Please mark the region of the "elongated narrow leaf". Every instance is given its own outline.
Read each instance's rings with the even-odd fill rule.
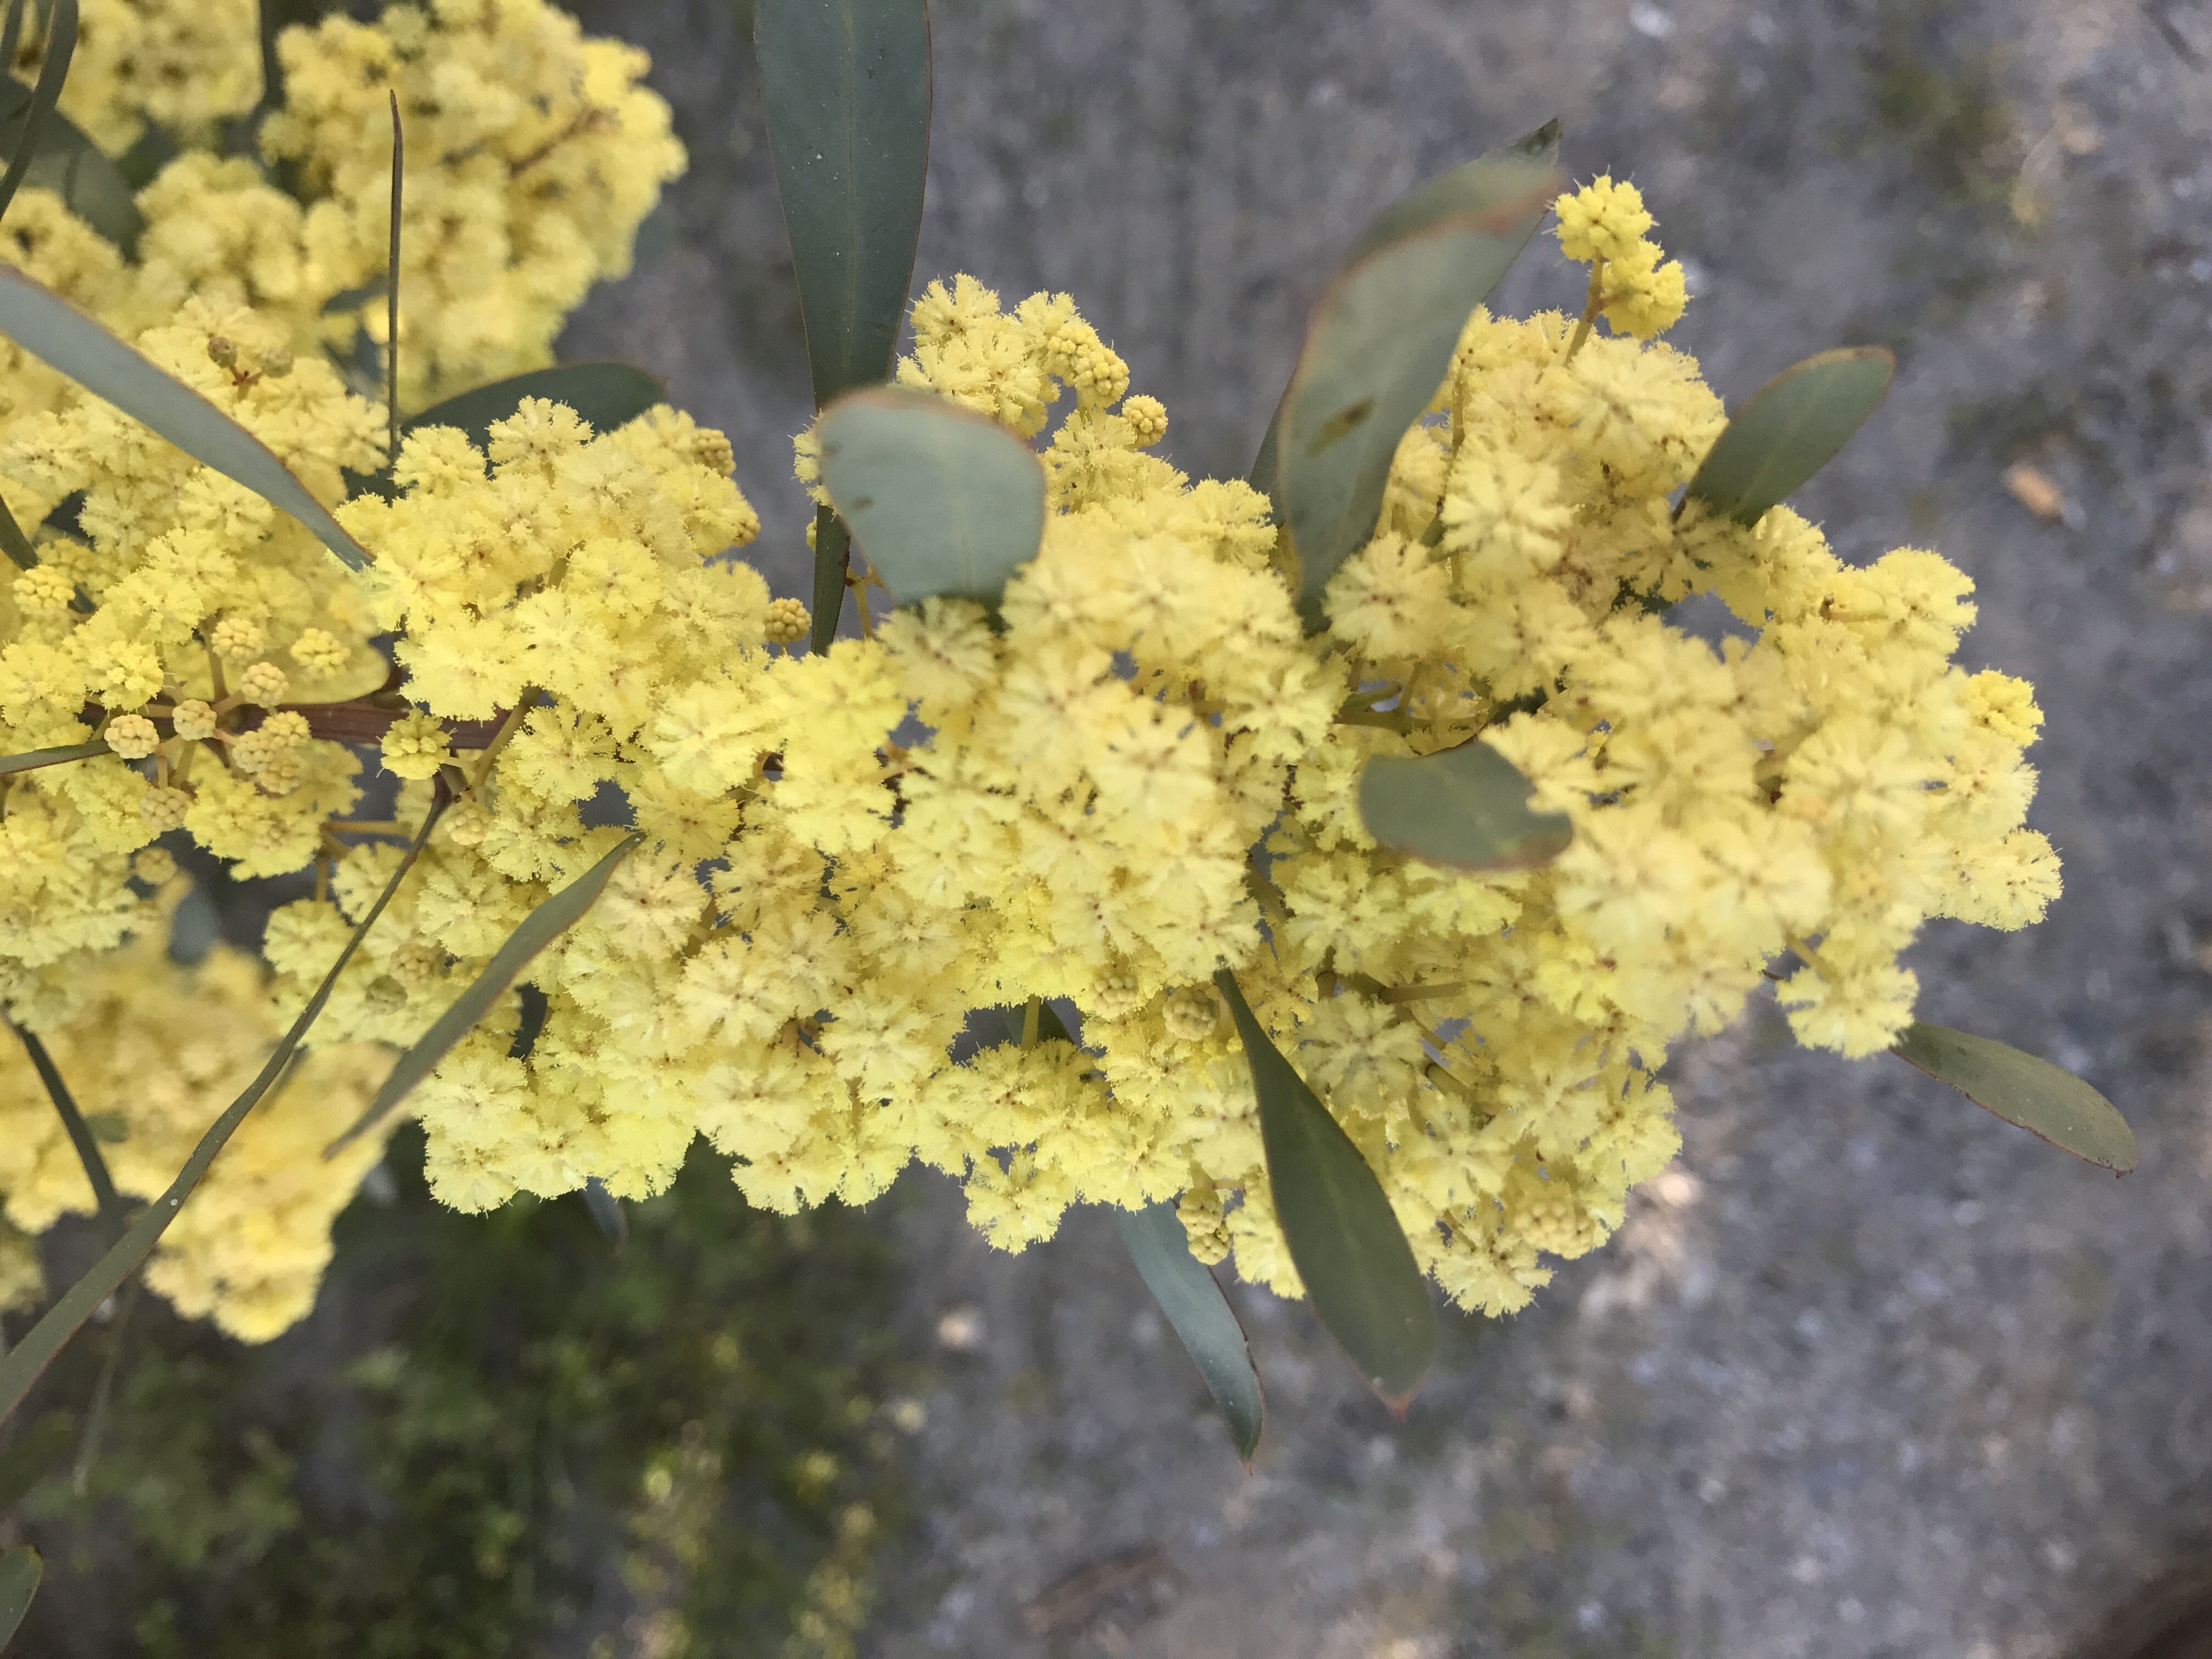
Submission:
[[[1556,166],[1559,150],[1560,123],[1556,118],[1519,139],[1485,153],[1477,162],[1519,161],[1537,164],[1547,168]],[[1282,501],[1278,471],[1277,449],[1284,412],[1289,403],[1290,392],[1288,388],[1273,410],[1247,481],[1275,501],[1279,518]]]
[[[1487,154],[1492,157],[1516,157],[1547,167],[1555,167],[1559,159],[1562,131],[1561,120],[1555,117],[1523,136]]]
[[[513,415],[525,398],[544,398],[571,408],[598,433],[611,432],[668,399],[665,385],[642,368],[618,362],[590,362],[561,365],[522,374],[458,393],[403,421],[402,434],[431,426],[454,427],[465,431],[479,448],[488,444],[489,426]]]
[[[72,762],[109,752],[109,745],[103,740],[95,739],[83,744],[27,751],[0,757],[0,775]]]
[[[816,520],[815,560],[810,649],[817,654],[827,651],[836,635],[849,568],[850,533],[843,520],[831,507],[817,507]]]
[[[1563,814],[1530,811],[1531,786],[1512,764],[1478,738],[1449,750],[1419,757],[1378,756],[1369,759],[1361,776],[1358,799],[1363,822],[1377,842],[1408,857],[1471,872],[1504,872],[1534,867],[1557,857],[1572,840],[1572,823]]]
[[[1715,511],[1749,526],[1807,481],[1844,447],[1881,401],[1894,374],[1894,356],[1885,348],[1850,348],[1820,353],[1790,367],[1768,382],[1735,415],[1693,477],[1684,498],[1698,498]]]
[[[9,1020],[9,1024],[21,1041],[75,1149],[94,1194],[96,1208],[112,1242],[119,1237],[127,1224],[127,1210],[109,1174],[92,1126],[88,1123],[41,1039],[34,1032]]]
[[[1173,1200],[1157,1202],[1139,1212],[1115,1210],[1114,1219],[1134,1265],[1200,1372],[1228,1424],[1239,1458],[1249,1467],[1261,1439],[1264,1421],[1264,1397],[1244,1332],[1212,1274],[1193,1255]]]
[[[144,1210],[114,1245],[52,1305],[16,1346],[0,1358],[0,1421],[11,1415],[53,1357],[92,1314],[146,1260],[222,1149],[253,1108],[287,1072],[302,1039],[321,1012],[339,975],[413,864],[450,800],[441,790],[404,858],[319,985],[254,1079],[204,1134],[172,1184]]]
[[[35,146],[22,182],[54,191],[71,210],[126,255],[133,254],[144,226],[131,185],[116,165],[58,110],[52,110],[39,125]],[[36,94],[11,79],[0,78],[0,148],[13,152],[24,135]]]
[[[817,408],[850,389],[887,378],[911,278],[924,198],[931,102],[930,34],[926,0],[755,0],[754,27],[768,132],[801,303]]]
[[[531,961],[580,920],[601,893],[617,866],[639,842],[634,833],[619,842],[586,872],[545,899],[518,925],[472,982],[398,1062],[367,1110],[325,1150],[326,1158],[374,1127],[434,1068],[447,1052],[489,1012]]]
[[[995,604],[1012,572],[1036,555],[1042,535],[1045,500],[1045,474],[1037,455],[1005,428],[930,392],[882,386],[846,394],[823,414],[819,423],[822,477],[837,511],[898,604],[908,605],[937,593]]]
[[[76,0],[53,0],[40,70],[24,109],[21,128],[14,134],[11,157],[4,175],[0,175],[0,215],[5,215],[41,146],[47,118],[52,114],[74,53],[79,32]]]
[[[849,389],[888,379],[911,279],[925,193],[932,89],[927,0],[754,0],[754,28],[769,137],[794,268],[817,410]],[[850,538],[831,515],[817,526],[811,650],[824,652],[837,633],[845,595]]]
[[[43,1563],[36,1550],[23,1546],[0,1556],[0,1652],[6,1650],[19,1629],[35,1595],[43,1574]]]
[[[2138,1151],[2133,1133],[2116,1108],[2090,1085],[2053,1064],[1997,1041],[1933,1024],[1915,1022],[1892,1050],[1911,1065],[1953,1087],[1989,1111],[2084,1160],[2124,1175],[2136,1166]]]
[[[1329,1112],[1274,1045],[1252,1014],[1232,974],[1223,969],[1214,978],[1235,1019],[1253,1074],[1273,1203],[1292,1259],[1322,1322],[1388,1403],[1400,1411],[1418,1387],[1434,1355],[1437,1339],[1433,1311],[1407,1240],[1371,1168]]]
[[[368,554],[267,447],[197,392],[173,377],[67,301],[13,267],[0,265],[0,332],[94,395],[108,401],[204,465],[227,476],[301,522],[345,563],[356,569],[367,567]]]
[[[1559,185],[1549,166],[1518,154],[1492,152],[1426,183],[1384,211],[1356,245],[1317,305],[1278,419],[1274,489],[1299,574],[1299,599],[1310,623],[1319,622],[1319,597],[1330,575],[1372,532],[1395,447],[1443,381],[1463,326],[1532,235]]]

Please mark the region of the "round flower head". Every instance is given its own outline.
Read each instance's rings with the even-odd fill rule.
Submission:
[[[120,715],[107,725],[105,735],[110,749],[125,760],[143,760],[153,754],[160,741],[159,733],[151,721],[138,714]]]
[[[237,686],[238,695],[246,702],[271,707],[283,701],[289,684],[288,678],[281,668],[272,662],[264,659],[250,665],[240,675]]]

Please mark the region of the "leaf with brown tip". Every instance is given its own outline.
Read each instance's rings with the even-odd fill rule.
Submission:
[[[1910,1064],[1953,1087],[1985,1109],[2081,1159],[2125,1175],[2136,1166],[2138,1154],[2134,1133],[2112,1103],[2087,1083],[2053,1064],[1997,1041],[1926,1023],[1914,1023],[1891,1050]]]

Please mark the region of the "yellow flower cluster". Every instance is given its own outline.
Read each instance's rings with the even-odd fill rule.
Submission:
[[[1569,348],[1568,320],[1472,319],[1436,413],[1402,444],[1378,532],[1330,587],[1331,630],[1308,641],[1271,566],[1265,500],[1240,483],[1196,484],[1146,453],[1166,419],[1064,296],[1036,295],[1012,312],[965,277],[926,294],[902,374],[1040,440],[1052,505],[1040,554],[1010,582],[994,619],[970,603],[933,600],[819,659],[734,653],[710,664],[661,639],[664,582],[714,538],[649,554],[639,493],[565,523],[586,457],[688,441],[664,419],[598,440],[528,407],[495,439],[494,469],[451,434],[410,445],[404,501],[348,509],[382,558],[370,581],[431,714],[477,720],[545,693],[459,822],[384,949],[459,981],[544,891],[610,844],[570,804],[620,788],[649,844],[538,980],[550,1002],[537,1035],[518,1042],[518,1009],[440,1072],[422,1101],[441,1192],[470,1207],[598,1176],[624,1192],[656,1186],[695,1125],[734,1157],[748,1193],[778,1207],[879,1192],[910,1155],[964,1177],[977,1224],[1009,1248],[1047,1236],[1077,1199],[1130,1205],[1178,1192],[1196,1246],[1284,1290],[1297,1285],[1270,1210],[1245,1059],[1207,981],[1224,961],[1374,1164],[1427,1267],[1467,1305],[1504,1310],[1617,1224],[1627,1186],[1661,1168],[1676,1143],[1654,1069],[1684,1029],[1716,1030],[1789,950],[1808,961],[1783,988],[1802,1038],[1857,1054],[1885,1045],[1910,1017],[1912,985],[1894,957],[1931,912],[2018,926],[2056,890],[2048,846],[2020,827],[2035,712],[2024,685],[1950,669],[1966,584],[1935,556],[1908,550],[1852,572],[1786,511],[1750,532],[1668,504],[1724,422],[1688,358],[1624,337]],[[1578,835],[1553,868],[1487,880],[1412,863],[1374,845],[1354,804],[1368,757],[1433,751],[1481,732],[1523,767]],[[1094,1054],[1052,1040],[946,1059],[970,1009],[1070,997]],[[1692,592],[1715,591],[1742,615],[1747,635],[1717,652],[1656,612]],[[343,932],[334,911],[285,959],[300,988]],[[441,982],[389,1031],[341,1014],[356,1035],[418,1029],[457,986]],[[357,905],[394,854],[362,855],[339,896]],[[488,540],[528,501],[559,526]],[[447,882],[496,921],[470,938]],[[889,740],[910,708],[924,729],[910,744]],[[1076,403],[1044,441],[1050,407],[1068,389]],[[743,638],[770,633],[756,591]]]
[[[532,399],[491,429],[489,457],[448,428],[416,431],[402,449],[398,501],[358,497],[341,514],[379,557],[362,583],[378,624],[404,631],[398,653],[423,715],[398,723],[383,745],[388,769],[427,778],[444,757],[438,720],[502,721],[496,744],[377,928],[323,1018],[333,1034],[411,1042],[532,908],[619,841],[605,797],[634,821],[644,841],[586,921],[534,970],[550,1005],[526,1053],[512,1054],[518,1010],[473,1034],[412,1100],[429,1133],[429,1176],[446,1202],[481,1210],[522,1188],[557,1194],[598,1175],[617,1194],[639,1196],[665,1185],[724,1079],[686,1036],[708,994],[694,988],[714,905],[693,872],[726,854],[747,811],[762,826],[749,848],[773,838],[761,780],[788,731],[811,722],[820,737],[808,759],[787,757],[779,794],[833,823],[878,782],[877,746],[900,714],[885,676],[843,653],[797,661],[769,653],[769,595],[752,568],[716,556],[756,533],[758,520],[726,476],[727,441],[665,409],[597,437],[567,408]],[[399,857],[388,848],[356,852],[337,867],[331,902],[300,902],[276,913],[264,948],[296,1000],[303,1000]],[[786,977],[813,982],[803,942],[787,941]],[[421,816],[428,787],[402,795],[401,822]],[[830,993],[817,982],[815,999],[783,1017],[814,1014]]]
[[[1580,191],[1561,198],[1557,205],[1559,240],[1568,258],[1592,264],[1591,301],[1617,332],[1642,339],[1655,338],[1678,321],[1686,305],[1686,277],[1679,262],[1662,262],[1661,248],[1648,234],[1656,224],[1635,186],[1601,176]]]
[[[1492,1311],[1516,1307],[1544,1277],[1537,1254],[1579,1255],[1618,1224],[1625,1190],[1672,1154],[1666,1090],[1650,1076],[1684,1030],[1716,1030],[1735,1017],[1772,959],[1794,953],[1802,963],[1780,989],[1801,1041],[1858,1056],[1884,1048],[1911,1019],[1916,983],[1895,958],[1930,914],[2014,928],[2037,918],[2058,886],[2049,843],[2020,826],[2035,779],[2021,754],[2040,720],[2024,682],[1950,665],[1972,584],[1935,553],[1901,549],[1865,568],[1846,568],[1799,514],[1777,507],[1753,529],[1668,505],[1725,423],[1693,361],[1664,345],[1592,337],[1571,354],[1571,320],[1553,313],[1516,322],[1476,313],[1435,410],[1401,444],[1378,533],[1329,585],[1330,639],[1388,709],[1339,729],[1293,785],[1294,811],[1269,842],[1288,914],[1275,949],[1339,992],[1312,1009],[1297,1058],[1377,1163],[1421,1256],[1458,1300]],[[1366,756],[1431,752],[1480,732],[1537,784],[1536,805],[1573,819],[1574,843],[1549,867],[1489,885],[1493,913],[1427,928],[1388,889],[1413,868],[1374,847],[1352,805],[1351,788]],[[1718,650],[1668,622],[1662,607],[1695,592],[1717,594],[1742,625]],[[1601,186],[1561,203],[1562,228],[1605,222],[1620,198]]]
[[[754,1201],[778,1208],[873,1197],[914,1158],[963,1179],[975,1223],[1006,1249],[1049,1236],[1069,1203],[1178,1200],[1195,1250],[1289,1293],[1299,1287],[1273,1212],[1247,1060],[1210,981],[1224,964],[1373,1166],[1422,1263],[1463,1306],[1505,1312],[1620,1223],[1626,1193],[1676,1148],[1659,1066],[1680,1035],[1726,1024],[1778,960],[1799,1038],[1856,1055],[1883,1048],[1911,1018],[1915,984],[1896,957],[1929,915],[2019,927],[2057,890],[2051,849],[2022,826],[2038,711],[2025,684],[1951,666],[1971,585],[1936,554],[1905,549],[1854,569],[1787,508],[1747,528],[1672,502],[1725,423],[1692,359],[1656,342],[1684,301],[1635,191],[1604,179],[1559,204],[1562,247],[1589,263],[1608,338],[1559,315],[1470,319],[1431,416],[1401,442],[1376,533],[1328,586],[1328,629],[1309,636],[1277,568],[1267,498],[1241,483],[1193,482],[1154,454],[1168,417],[1065,295],[1035,295],[1010,311],[972,277],[929,287],[897,378],[989,416],[1035,446],[1048,489],[1042,543],[994,608],[933,599],[819,654],[789,655],[807,617],[726,551],[757,531],[722,437],[666,409],[596,434],[566,407],[528,400],[479,447],[451,428],[408,437],[391,499],[366,494],[339,510],[375,562],[348,576],[284,520],[95,404],[31,407],[8,432],[0,472],[33,508],[82,489],[84,532],[0,592],[0,740],[11,750],[105,736],[110,755],[16,777],[0,825],[0,999],[49,1031],[80,1018],[76,964],[148,921],[127,856],[179,827],[246,876],[305,868],[356,796],[354,754],[313,737],[314,702],[381,682],[371,632],[391,631],[410,703],[379,745],[402,830],[421,820],[438,775],[460,796],[331,998],[321,1042],[411,1043],[543,901],[635,834],[604,896],[416,1091],[434,1191],[464,1210],[600,1182],[627,1197],[658,1191],[704,1132]],[[290,37],[294,113],[275,128],[319,193],[294,246],[247,173],[200,157],[153,223],[137,289],[182,307],[143,347],[260,434],[328,500],[376,454],[377,413],[295,347],[313,274],[382,241],[367,137],[385,84],[427,100],[430,63],[460,65],[436,117],[450,245],[430,241],[425,282],[504,283],[477,218],[605,252],[568,214],[611,192],[621,245],[661,176],[630,60],[601,56],[568,102],[499,114],[498,52],[536,69],[578,46],[530,0],[453,3]],[[1364,763],[1489,741],[1575,826],[1568,852],[1537,872],[1482,878],[1409,860],[1374,842],[1357,806]],[[337,858],[324,896],[279,909],[264,945],[282,1006],[303,1003],[401,857],[390,839]],[[948,1057],[974,1011],[1071,1000],[1084,1046],[1048,1035]],[[441,374],[540,351],[456,325]],[[1736,618],[1717,649],[1668,618],[1692,595]],[[545,144],[577,147],[560,190],[524,186]],[[622,189],[592,171],[609,135],[631,169]],[[196,234],[191,203],[228,203]],[[459,290],[421,313],[445,329]]]
[[[83,954],[112,946],[138,914],[126,884],[128,854],[180,826],[244,877],[289,873],[314,855],[325,819],[353,805],[356,761],[341,744],[312,739],[305,715],[277,708],[290,696],[330,702],[375,688],[386,675],[360,592],[306,531],[247,490],[195,462],[104,403],[88,399],[22,421],[0,453],[0,473],[42,501],[84,492],[78,519],[88,541],[50,535],[33,570],[0,567],[0,751],[16,753],[106,737],[112,753],[6,778],[0,853],[0,995],[36,1024],[65,1005]],[[325,500],[341,495],[340,466],[374,467],[379,411],[347,393],[327,363],[292,356],[252,315],[216,313],[192,301],[174,325],[143,335],[141,348],[263,439]]]
[[[435,0],[428,7],[393,5],[372,26],[333,15],[313,29],[289,28],[279,40],[286,100],[262,129],[264,154],[295,166],[306,194],[305,250],[324,300],[383,278],[388,258],[392,147],[389,94],[397,91],[409,158],[402,222],[402,404],[415,405],[476,382],[546,365],[559,325],[594,282],[628,272],[635,230],[686,161],[665,101],[639,84],[648,62],[643,52],[617,40],[584,38],[574,19],[541,0]],[[352,312],[375,342],[383,342],[386,313],[380,298]]]
[[[391,146],[386,87],[399,91],[410,146],[404,301],[415,344],[402,352],[409,402],[549,359],[550,340],[591,282],[626,270],[634,231],[684,159],[634,48],[582,37],[573,20],[539,0],[392,8],[374,30],[338,18],[283,37],[289,96],[264,128],[268,150],[309,193],[305,206],[246,159],[215,154],[218,123],[249,112],[261,94],[257,12],[251,0],[82,0],[81,37],[61,107],[113,154],[155,128],[184,146],[137,198],[145,227],[129,260],[46,189],[25,187],[0,225],[0,256],[94,314],[260,437],[326,502],[383,462],[384,410],[349,394],[323,353],[348,353],[363,321],[382,339],[383,303],[331,304],[384,278]],[[35,569],[0,563],[0,754],[105,740],[110,753],[0,777],[0,1006],[58,1044],[90,1007],[173,995],[125,940],[159,920],[132,884],[132,854],[162,836],[189,835],[242,878],[291,873],[333,848],[325,827],[356,803],[356,754],[315,734],[319,709],[376,690],[390,666],[371,643],[370,596],[292,520],[74,387],[11,341],[0,343],[0,499],[38,544]],[[763,611],[769,638],[803,635],[746,570],[670,601],[701,654],[736,612]],[[360,1159],[320,1164],[311,1144],[336,1126],[317,1118],[297,1130],[298,1176],[328,1219],[358,1181]],[[386,740],[387,770],[424,778],[448,750],[443,730],[416,719]],[[733,538],[698,483],[648,528]],[[53,1117],[40,1095],[6,1094],[0,1140],[41,1146]],[[285,1292],[283,1318],[225,1320],[264,1336],[303,1310],[313,1267]],[[268,1249],[273,1273],[313,1255],[246,1230],[241,1249]],[[195,1134],[223,1103],[212,1084],[177,1110]],[[13,1253],[6,1295],[34,1282],[35,1258]],[[270,1036],[259,1013],[238,1016],[245,1048]],[[28,80],[40,62],[35,37],[13,67]],[[41,522],[80,491],[66,530]],[[144,1139],[149,1170],[170,1143]],[[169,857],[149,849],[138,873]]]
[[[635,230],[685,161],[665,101],[640,84],[648,60],[624,42],[584,37],[574,19],[543,0],[455,0],[392,7],[374,26],[337,15],[279,35],[284,96],[261,128],[262,149],[305,191],[305,204],[270,183],[251,159],[216,154],[219,123],[250,112],[263,93],[255,0],[82,0],[82,30],[60,105],[110,155],[126,150],[152,125],[184,148],[137,196],[146,225],[132,267],[45,191],[23,191],[0,230],[0,253],[124,332],[173,322],[185,298],[257,311],[303,354],[327,344],[349,352],[358,328],[383,343],[392,151],[388,93],[398,92],[411,157],[403,216],[401,398],[411,408],[472,384],[550,363],[552,339],[592,283],[627,273]],[[7,360],[5,422],[27,407],[51,407],[59,380],[32,359],[26,373]],[[19,78],[36,76],[41,42],[30,39],[16,67]]]
[[[28,185],[20,190],[0,227],[0,258],[94,314],[112,315],[128,302],[129,280],[122,258],[113,247],[69,210],[60,196],[45,188]],[[65,406],[77,395],[70,382],[9,337],[0,336],[0,443],[12,443],[36,418]],[[0,477],[0,499],[21,526],[34,527],[58,500],[11,476]]]
[[[325,1164],[320,1148],[365,1107],[390,1065],[390,1054],[364,1044],[325,1043],[296,1063],[288,1080],[258,1105],[168,1230],[146,1270],[146,1283],[187,1317],[205,1317],[243,1341],[265,1341],[307,1314],[330,1253],[329,1224],[382,1152],[381,1137],[367,1137]],[[196,969],[168,962],[155,927],[85,971],[76,1013],[43,1030],[43,1040],[98,1139],[115,1187],[128,1200],[150,1200],[169,1186],[206,1127],[260,1070],[280,1033],[259,966],[249,957],[222,945]],[[62,1213],[93,1213],[94,1196],[83,1168],[21,1043],[0,1030],[0,1188],[7,1224],[28,1234],[45,1231]]]
[[[220,123],[250,112],[263,94],[257,0],[79,0],[79,35],[58,107],[104,151],[117,156],[137,144],[150,124],[181,143],[204,146],[215,141]],[[43,32],[27,25],[15,68],[20,78],[33,81],[44,58]]]

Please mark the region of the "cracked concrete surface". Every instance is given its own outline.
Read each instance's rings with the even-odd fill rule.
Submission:
[[[970,269],[1009,293],[1066,288],[1173,414],[1168,451],[1191,471],[1242,474],[1333,257],[1390,193],[1557,113],[1571,170],[1634,176],[1697,283],[1682,343],[1733,402],[1790,360],[1830,343],[1890,343],[1901,368],[1887,406],[1803,499],[1850,558],[1902,543],[1936,545],[1975,576],[1983,611],[1965,657],[2033,678],[2048,715],[2035,823],[2065,857],[2068,891],[2042,928],[2009,937],[1940,923],[1914,951],[1929,1017],[2021,1042],[2087,1074],[2136,1125],[2143,1162],[2124,1182],[2073,1163],[1899,1066],[1799,1054],[1769,1008],[1678,1060],[1685,1157],[1638,1198],[1623,1235],[1510,1322],[1453,1324],[1436,1377],[1401,1425],[1367,1397],[1303,1310],[1237,1289],[1271,1394],[1268,1442],[1248,1477],[1099,1215],[1078,1215],[1053,1243],[1010,1259],[969,1235],[945,1184],[914,1177],[881,1207],[914,1264],[904,1335],[931,1377],[909,1460],[920,1515],[890,1556],[872,1653],[1419,1659],[1494,1653],[2034,1656],[2065,1651],[2212,1532],[2212,1121],[2206,1114],[2212,762],[2212,9],[2185,0],[939,0],[934,147],[918,277]],[[732,433],[779,592],[804,592],[787,435],[805,416],[804,362],[747,50],[724,0],[583,7],[587,23],[646,43],[694,159],[655,248],[575,320],[565,352],[626,356],[667,375],[677,399]],[[1572,301],[1574,278],[1538,246],[1498,296],[1504,309]],[[2024,464],[2063,497],[2045,522],[2005,482]]]

